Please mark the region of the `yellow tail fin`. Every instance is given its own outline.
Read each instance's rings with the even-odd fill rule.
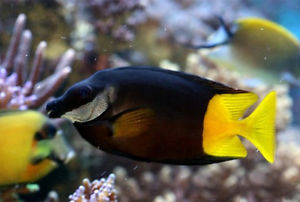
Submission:
[[[275,141],[275,126],[276,92],[270,92],[264,99],[251,115],[246,118],[241,120],[242,116],[248,108],[256,102],[257,98],[256,94],[250,93],[228,94],[219,94],[214,96],[210,101],[204,118],[203,139],[203,149],[205,153],[212,156],[225,157],[242,158],[246,156],[247,152],[237,135],[242,136],[252,142],[267,160],[272,163],[274,161]]]
[[[257,95],[253,93],[240,93],[236,94],[218,94],[213,97],[210,101],[206,112],[204,120],[203,137],[203,148],[205,153],[209,155],[220,157],[225,157],[242,158],[246,156],[247,152],[240,140],[237,136],[240,132],[240,131],[244,131],[244,127],[241,125],[239,120],[243,115],[247,109],[257,101]]]
[[[276,145],[275,134],[275,124],[276,102],[276,93],[273,91],[268,94],[254,111],[252,114],[241,122],[245,122],[247,127],[245,129],[240,135],[247,139],[259,150],[266,160],[273,164],[274,160],[275,150]]]

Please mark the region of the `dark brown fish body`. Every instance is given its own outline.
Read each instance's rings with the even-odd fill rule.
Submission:
[[[106,89],[110,89],[105,99],[108,104],[100,115],[92,120],[82,121],[75,121],[74,124],[82,136],[92,144],[104,151],[146,161],[150,161],[163,162],[177,164],[205,164],[214,162],[218,162],[235,158],[225,156],[219,157],[206,154],[203,149],[203,124],[208,104],[214,95],[219,94],[236,94],[247,93],[246,91],[236,90],[218,83],[214,82],[192,75],[155,68],[145,68],[123,67],[125,68],[111,69],[98,72],[89,78],[75,85],[75,89],[81,86],[89,86],[93,91],[88,94],[98,94]],[[68,105],[65,100],[73,96],[68,92],[57,100],[52,106]],[[49,108],[54,114],[60,111],[50,105]],[[63,111],[53,116],[59,116],[65,113]]]

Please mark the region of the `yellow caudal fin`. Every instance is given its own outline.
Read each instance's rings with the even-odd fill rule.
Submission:
[[[247,139],[259,150],[266,160],[273,164],[274,160],[275,150],[276,145],[275,134],[275,126],[276,104],[276,92],[270,92],[262,101],[259,105],[250,116],[243,120],[242,122],[246,123],[245,131],[239,134]]]
[[[204,119],[203,138],[203,149],[206,154],[213,156],[222,157],[226,157],[241,158],[246,156],[247,152],[240,140],[237,136],[240,131],[240,123],[239,119],[244,115],[245,111],[257,101],[257,95],[250,93],[239,93],[235,94],[218,94],[213,97],[208,104]]]

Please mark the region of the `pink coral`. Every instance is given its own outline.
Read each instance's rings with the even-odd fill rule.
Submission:
[[[30,46],[32,35],[29,30],[24,30],[26,20],[26,16],[24,14],[20,14],[17,19],[14,28],[14,32],[4,60],[0,62],[0,109],[20,109],[22,110],[30,108],[36,108],[42,105],[58,88],[62,82],[71,71],[70,64],[74,58],[75,52],[70,48],[62,57],[60,61],[57,65],[53,74],[48,78],[38,82],[39,77],[42,71],[44,54],[47,43],[44,41],[40,42],[36,50],[32,65],[31,72],[27,74],[26,67],[30,50]]]

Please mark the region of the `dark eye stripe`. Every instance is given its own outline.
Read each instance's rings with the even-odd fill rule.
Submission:
[[[55,135],[57,131],[57,129],[53,124],[49,123],[47,123],[43,128],[44,132],[47,134],[48,138],[54,138]]]
[[[34,138],[35,140],[39,141],[47,138],[45,136],[42,132],[36,132]]]
[[[50,139],[54,138],[56,134],[57,130],[57,128],[51,123],[46,123],[41,130],[41,131],[36,132],[34,138],[35,140],[40,141],[38,140]]]

